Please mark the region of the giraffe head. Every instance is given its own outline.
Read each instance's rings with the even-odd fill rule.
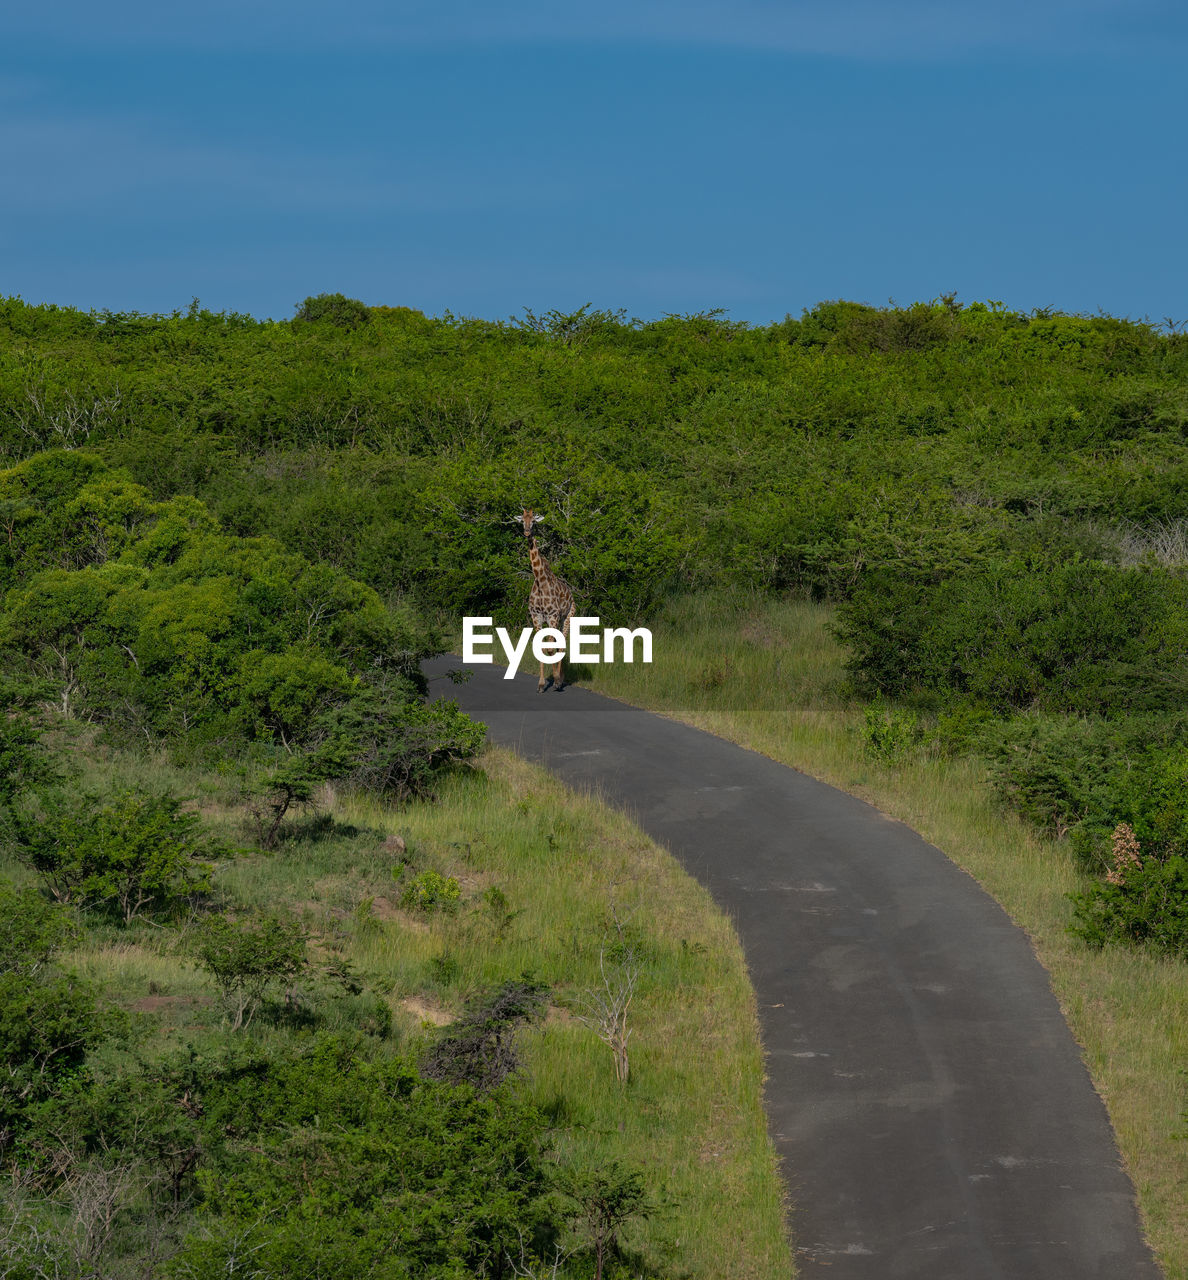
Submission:
[[[523,509],[521,517],[521,521],[523,528],[523,533],[525,538],[531,538],[533,535],[534,526],[540,522],[540,517],[530,509]]]

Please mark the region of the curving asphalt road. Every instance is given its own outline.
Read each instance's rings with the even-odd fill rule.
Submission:
[[[1041,968],[1024,935],[978,885],[913,831],[845,793],[708,734],[574,687],[538,696],[533,673],[505,682],[501,668],[478,666],[464,686],[434,678],[431,688],[488,724],[490,738],[626,811],[706,886],[737,926],[757,994],[768,1075],[766,1098],[770,1129],[790,1183],[801,1276],[845,1280],[1154,1280],[1160,1274],[1141,1235],[1132,1186],[1122,1170],[1111,1127]],[[455,657],[426,664],[431,678],[462,665]]]

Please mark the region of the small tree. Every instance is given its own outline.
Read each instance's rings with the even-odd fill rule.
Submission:
[[[298,306],[294,317],[297,321],[330,323],[336,326],[352,329],[370,321],[370,310],[362,301],[348,297],[341,293],[324,293],[307,297]]]
[[[251,920],[232,921],[222,916],[212,917],[202,925],[197,946],[198,963],[216,983],[234,1032],[248,1025],[270,988],[290,982],[307,968],[305,940],[298,924],[272,915],[264,915]]]
[[[9,881],[0,881],[0,973],[16,973],[32,977],[42,970],[56,951],[76,936],[77,930],[69,910],[49,903],[36,890],[29,888],[18,890]]]
[[[594,1280],[601,1280],[606,1260],[617,1250],[621,1229],[633,1218],[648,1218],[655,1208],[647,1195],[641,1175],[636,1171],[624,1168],[618,1160],[601,1167],[563,1169],[557,1177],[557,1188],[569,1203],[569,1222],[587,1241],[594,1255],[595,1269]]]
[[[519,980],[506,982],[494,991],[472,1002],[464,1016],[438,1039],[428,1054],[423,1065],[423,1074],[432,1079],[455,1083],[469,1083],[481,1090],[489,1090],[504,1082],[519,1064],[513,1038],[519,1027],[540,1017],[547,1001],[548,987],[526,975]]]
[[[52,801],[37,819],[25,813],[17,820],[17,854],[22,862],[37,872],[58,901],[117,909],[126,924],[144,910],[168,907],[192,894],[208,891],[213,870],[210,860],[226,855],[226,847],[203,833],[198,815],[184,810],[181,801],[169,795],[155,795],[132,789],[118,793],[106,804],[91,794],[72,801]]]
[[[625,1086],[629,1076],[628,1044],[631,1036],[628,1017],[640,971],[638,960],[633,950],[627,949],[615,959],[609,960],[604,947],[599,954],[599,968],[602,981],[600,986],[583,992],[578,998],[579,1011],[574,1014],[580,1022],[589,1027],[611,1049],[617,1082]]]

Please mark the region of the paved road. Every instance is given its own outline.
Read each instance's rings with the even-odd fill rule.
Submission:
[[[834,1280],[1153,1280],[1160,1275],[1140,1234],[1132,1187],[1121,1169],[1110,1125],[1039,964],[1024,936],[975,882],[911,830],[843,792],[710,735],[577,688],[538,696],[535,673],[504,682],[501,668],[477,667],[465,686],[435,679],[431,687],[488,723],[490,738],[543,765],[573,787],[591,789],[628,813],[709,889],[737,926],[757,994],[768,1074],[766,1098],[772,1134],[789,1180],[801,1274]],[[461,663],[441,658],[427,667],[431,676]]]

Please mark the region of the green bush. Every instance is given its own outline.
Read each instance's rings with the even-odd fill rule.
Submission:
[[[126,925],[139,914],[169,912],[209,891],[214,861],[227,855],[228,848],[202,831],[200,819],[172,796],[126,790],[106,800],[93,794],[69,799],[58,797],[47,799],[42,813],[24,812],[16,822],[15,850],[20,861],[39,874],[46,887],[59,901],[117,913]]]
[[[1188,858],[1176,855],[1163,860],[1149,855],[1138,866],[1129,868],[1119,880],[1098,882],[1084,893],[1070,896],[1074,906],[1074,921],[1070,931],[1092,946],[1100,948],[1108,943],[1143,945],[1179,957],[1188,956]]]
[[[0,688],[0,824],[8,819],[15,800],[30,789],[56,781],[57,777],[51,753],[45,746],[37,725],[32,717],[20,707],[18,698],[10,691]]]
[[[70,975],[33,976],[18,969],[0,973],[0,1153],[4,1150],[24,1126],[29,1110],[53,1095],[84,1068],[88,1053],[104,1034],[104,1020],[97,1007],[96,995],[89,985]]]
[[[1188,855],[1188,750],[1181,744],[1168,749],[1152,751],[1123,777],[1119,818],[1130,825],[1142,847],[1162,858]]]
[[[131,744],[164,742],[181,762],[238,754],[275,767],[273,813],[263,832],[270,847],[290,804],[305,801],[322,781],[343,780],[402,799],[429,793],[438,774],[476,753],[484,732],[451,704],[425,705],[420,660],[434,649],[434,637],[407,607],[386,607],[374,591],[327,564],[312,563],[268,538],[242,538],[223,532],[204,504],[184,495],[155,503],[146,489],[98,466],[72,467],[46,457],[0,473],[0,493],[12,491],[14,504],[48,489],[49,507],[29,506],[21,529],[33,548],[41,548],[44,529],[75,547],[72,557],[55,557],[47,546],[41,566],[14,579],[0,603],[0,650],[7,648],[14,668],[44,682],[63,716],[100,721],[108,734]],[[0,804],[35,763],[31,732],[20,719],[6,718],[0,734],[0,761],[10,763],[7,784],[0,782]]]
[[[404,887],[399,901],[404,909],[425,912],[443,911],[450,912],[456,910],[461,894],[461,888],[456,878],[445,876],[433,869],[420,872]]]
[[[1000,712],[1033,708],[1085,713],[1175,710],[1181,703],[1188,672],[1188,580],[1161,570],[1124,569],[1101,563],[1041,564],[1001,563],[936,583],[872,574],[839,613],[839,634],[851,649],[850,668],[861,682],[891,697],[926,691],[947,700],[965,699]]]
[[[881,703],[874,703],[864,708],[864,719],[860,731],[864,749],[868,755],[886,764],[897,764],[914,748],[922,742],[923,735],[917,716],[911,709],[891,706]]]
[[[473,1090],[424,1080],[409,1064],[393,1059],[363,1057],[349,1038],[322,1037],[309,1051],[238,1059],[196,1083],[210,1156],[199,1174],[202,1225],[190,1233],[165,1272],[177,1278],[237,1273],[245,1262],[260,1280],[292,1280],[316,1276],[496,1276],[506,1273],[506,1255],[518,1256],[521,1243],[543,1247],[558,1231],[544,1167],[544,1121],[528,1103],[502,1090],[480,1096]]]
[[[40,893],[30,888],[18,889],[9,881],[0,878],[0,973],[15,973],[32,976],[44,967],[58,950],[78,936],[78,928],[72,915],[66,908],[49,904]]]
[[[199,965],[216,984],[234,1032],[248,1025],[269,992],[299,976],[307,967],[306,943],[300,925],[273,915],[262,915],[253,919],[235,920],[219,915],[208,918],[199,929],[195,950]]]
[[[973,741],[989,763],[991,781],[998,793],[1017,811],[1035,825],[1060,837],[1069,836],[1086,870],[1098,872],[1109,866],[1110,834],[1120,821],[1136,829],[1144,847],[1161,857],[1188,851],[1188,758],[1177,744],[1184,732],[1179,716],[1071,717],[1032,715],[985,723]]]
[[[324,293],[314,296],[310,296],[297,306],[294,320],[306,322],[322,322],[343,328],[352,329],[370,322],[370,309],[361,301],[347,297],[341,293]]]

